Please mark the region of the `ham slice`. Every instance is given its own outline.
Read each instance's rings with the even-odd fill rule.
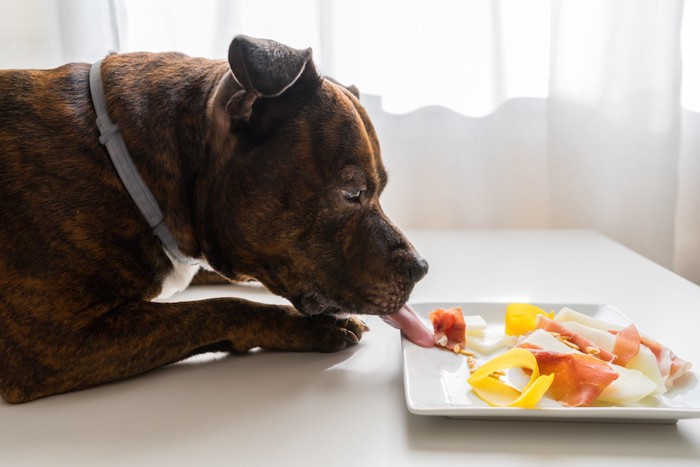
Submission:
[[[567,392],[560,388],[561,393],[559,397],[566,397],[567,404],[587,403],[594,392],[595,383],[603,388],[596,400],[613,404],[625,404],[635,402],[655,392],[658,388],[656,383],[637,370],[627,368],[598,360],[604,366],[600,367],[602,372],[614,371],[619,376],[604,386],[605,378],[596,376],[596,368],[588,364],[590,372],[585,377],[589,380],[580,382],[583,386],[581,395],[575,392],[575,387]],[[537,329],[519,343],[518,346],[529,349],[537,349],[555,354],[574,354],[589,357],[585,360],[580,360],[575,363],[584,364],[592,362],[591,355],[584,354],[566,345],[543,329]],[[564,381],[565,382],[556,383],[568,389],[568,384]],[[654,359],[652,352],[645,348],[649,356]],[[593,388],[584,386],[589,383],[593,383]]]
[[[540,373],[545,375],[554,374],[554,379],[549,389],[551,395],[562,404],[570,407],[589,406],[619,375],[605,362],[593,356],[576,352],[567,354],[532,348],[526,344],[522,345],[533,353],[537,360]]]
[[[463,349],[466,343],[466,326],[461,307],[453,307],[445,309],[437,308],[428,315],[433,325],[435,337],[435,342],[439,345],[453,350],[458,346]]]
[[[671,363],[670,372],[668,377],[665,382],[666,388],[669,389],[675,384],[676,380],[682,376],[686,373],[691,370],[692,366],[691,363],[676,356],[671,351]]]
[[[576,323],[576,326],[571,326],[572,329],[583,326],[605,332],[616,337],[613,346],[608,345],[608,339],[600,338],[599,333],[586,330],[586,335],[602,347],[606,348],[618,357],[613,361],[617,364],[631,365],[630,368],[644,370],[653,381],[657,381],[658,375],[654,372],[649,371],[647,359],[647,351],[643,347],[650,349],[656,359],[661,378],[666,389],[670,389],[678,379],[690,370],[692,364],[676,356],[671,350],[657,342],[639,333],[637,329],[632,329],[631,325],[626,328],[594,318],[565,307],[555,315],[555,321],[565,324]],[[665,389],[661,388],[657,393],[663,393]]]
[[[641,338],[634,323],[630,325],[620,331],[617,335],[613,350],[613,352],[616,356],[614,363],[618,365],[625,366],[634,357],[638,354],[640,350]]]
[[[649,348],[656,358],[658,363],[661,374],[665,381],[666,388],[669,389],[673,386],[676,380],[691,369],[691,363],[684,360],[674,354],[670,349],[655,341],[645,337],[641,337],[641,343]]]
[[[663,378],[666,389],[670,389],[680,377],[689,371],[692,367],[691,363],[677,356],[667,347],[652,339],[642,336],[634,337],[626,336],[620,337],[626,332],[635,325],[631,325],[621,331],[611,330],[609,332],[617,337],[616,344],[616,348],[622,352],[627,352],[634,347],[637,337],[639,340],[639,344],[636,344],[637,348],[641,345],[645,346],[650,349],[657,361],[661,377]],[[620,349],[618,349],[618,341],[620,344]]]
[[[606,362],[611,362],[616,359],[616,355],[602,348],[588,339],[579,334],[572,331],[567,327],[565,322],[555,321],[543,315],[537,316],[536,329],[542,329],[549,332],[553,332],[557,333],[561,336],[567,337],[570,342],[577,346],[580,351],[586,353],[591,353],[595,348],[595,357]]]

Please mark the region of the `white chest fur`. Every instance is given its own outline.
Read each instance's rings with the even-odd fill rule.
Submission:
[[[153,301],[158,301],[167,299],[187,288],[193,278],[200,268],[209,269],[208,264],[203,260],[198,260],[200,264],[192,266],[179,262],[172,257],[168,252],[164,250],[173,265],[172,271],[163,280],[161,292]]]

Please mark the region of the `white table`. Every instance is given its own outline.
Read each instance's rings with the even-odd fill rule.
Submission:
[[[208,358],[177,364],[130,380],[16,406],[0,403],[0,466],[99,466],[103,465],[186,466],[223,465],[250,466],[359,466],[554,465],[558,467],[613,465],[700,465],[700,420],[684,420],[675,425],[641,425],[547,422],[470,421],[412,415],[406,410],[402,381],[399,333],[376,318],[367,319],[372,330],[355,348],[335,354],[256,353],[245,356]],[[413,231],[407,235],[431,264],[430,274],[415,288],[412,301],[524,301],[584,303],[610,302],[683,357],[700,365],[700,288],[602,236],[590,231],[485,231],[449,232]],[[196,299],[218,295],[234,295],[274,302],[280,300],[255,287],[192,287],[178,299]]]

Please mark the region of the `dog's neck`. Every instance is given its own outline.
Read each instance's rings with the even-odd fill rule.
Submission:
[[[133,54],[109,56],[102,65],[106,101],[110,115],[119,126],[135,165],[144,181],[157,199],[165,218],[165,224],[173,234],[182,253],[191,258],[201,258],[201,249],[195,232],[192,201],[197,177],[206,161],[209,128],[211,124],[207,116],[207,104],[217,85],[226,71],[225,62],[191,58],[180,54],[140,54],[142,60],[129,62],[140,65],[139,69],[121,67],[120,61]],[[149,80],[149,86],[131,86],[135,80]]]
[[[197,266],[197,262],[180,251],[176,240],[168,228],[159,205],[152,193],[141,177],[131,157],[118,125],[111,120],[106,105],[101,75],[101,60],[94,63],[91,67],[89,77],[91,96],[97,117],[96,122],[101,133],[100,141],[107,149],[115,168],[127,191],[143,216],[152,229],[153,235],[159,238],[163,247],[174,261],[191,266]]]

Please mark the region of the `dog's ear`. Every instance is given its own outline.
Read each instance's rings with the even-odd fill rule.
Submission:
[[[299,80],[318,77],[316,70],[311,59],[312,53],[311,49],[295,49],[272,40],[252,38],[244,35],[239,35],[234,38],[229,47],[228,60],[231,71],[235,79],[243,88],[232,96],[227,105],[227,110],[230,116],[235,119],[248,120],[251,115],[254,102],[260,97],[274,97],[282,94]]]
[[[335,79],[329,76],[325,76],[325,80],[326,79],[337,85],[342,87],[347,90],[352,94],[359,100],[360,98],[360,94],[359,90],[355,85],[351,85],[347,86],[339,82]]]
[[[350,85],[348,86],[344,86],[358,99],[360,99],[360,92],[358,88],[354,85]]]

